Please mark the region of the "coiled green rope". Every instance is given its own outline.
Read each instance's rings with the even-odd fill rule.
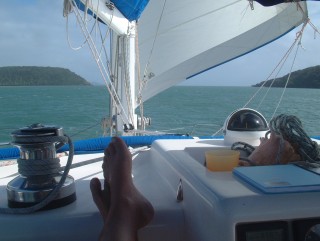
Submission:
[[[296,152],[301,156],[301,160],[303,161],[315,163],[320,163],[320,154],[319,147],[317,142],[311,140],[304,130],[303,130],[301,121],[297,117],[292,115],[281,114],[271,119],[269,126],[271,131],[275,132],[275,134],[279,135],[290,143]]]

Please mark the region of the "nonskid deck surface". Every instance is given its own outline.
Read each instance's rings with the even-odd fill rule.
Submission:
[[[74,157],[73,166],[69,173],[75,180],[77,200],[73,203],[61,208],[24,215],[6,215],[0,214],[0,222],[4,224],[0,226],[1,240],[97,240],[103,224],[101,217],[92,199],[91,192],[89,186],[90,181],[93,177],[97,177],[103,181],[102,167],[101,169],[103,154],[92,154],[90,155],[78,155]],[[166,240],[179,240],[183,218],[182,210],[177,203],[175,199],[175,193],[163,179],[149,161],[144,162],[137,159],[133,163],[133,171],[134,181],[136,185],[152,203],[152,204],[157,211],[151,224],[139,232],[139,240],[163,240],[163,238],[170,238]],[[16,165],[11,165],[0,168],[0,208],[7,208],[6,184],[10,181],[18,174]],[[66,158],[61,158],[61,164],[66,163]],[[155,230],[163,236],[155,236]],[[86,165],[81,165],[81,163],[86,163]]]
[[[204,151],[214,148],[220,148],[224,146],[222,140],[160,140],[154,142],[151,149],[139,153],[134,159],[132,172],[136,186],[147,198],[155,208],[155,216],[150,224],[139,232],[139,240],[235,240],[236,233],[235,226],[240,223],[249,223],[266,221],[289,220],[299,220],[314,217],[320,217],[319,205],[320,201],[320,196],[318,192],[314,192],[275,194],[265,194],[247,183],[241,180],[231,172],[210,172],[204,166]],[[2,240],[97,240],[102,224],[100,215],[92,199],[89,184],[91,178],[96,177],[103,179],[101,166],[103,154],[92,154],[88,155],[76,155],[70,173],[75,179],[77,200],[73,203],[61,208],[24,215],[0,215]],[[0,207],[7,207],[6,184],[18,174],[16,165],[0,167]],[[181,181],[183,192],[183,201],[177,202],[177,189]],[[62,157],[60,163],[65,164],[66,157]]]

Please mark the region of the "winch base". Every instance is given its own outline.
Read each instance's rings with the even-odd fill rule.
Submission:
[[[17,177],[8,183],[7,187],[8,205],[11,208],[18,208],[29,207],[39,203],[54,189],[56,185],[61,179],[61,175],[53,177],[45,183],[51,182],[50,186],[46,185],[41,187],[42,186],[36,186],[28,178],[21,176]],[[43,210],[51,209],[61,207],[70,204],[76,200],[76,196],[74,179],[68,175],[63,185],[58,192],[57,197],[42,209]]]

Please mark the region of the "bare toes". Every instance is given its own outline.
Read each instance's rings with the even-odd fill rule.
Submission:
[[[105,220],[108,214],[110,198],[107,196],[108,194],[109,188],[105,180],[104,188],[105,186],[105,190],[102,190],[100,180],[97,178],[93,178],[90,182],[90,187],[93,199],[98,209],[104,220]]]

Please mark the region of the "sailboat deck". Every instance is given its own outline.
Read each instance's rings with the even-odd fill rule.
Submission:
[[[139,232],[139,240],[236,240],[236,225],[244,223],[285,220],[289,221],[320,217],[319,205],[320,201],[319,192],[290,193],[278,194],[265,194],[240,180],[230,172],[209,172],[204,165],[204,151],[213,148],[223,147],[223,140],[207,140],[193,139],[191,140],[159,140],[154,142],[150,150],[142,151],[134,158],[132,176],[137,187],[150,201],[155,209],[155,216],[151,223]],[[93,160],[90,164],[76,166],[70,170],[70,175],[75,178],[77,200],[73,203],[61,208],[24,215],[0,215],[2,240],[97,240],[102,224],[102,219],[92,199],[89,184],[92,177],[103,178],[101,166],[102,162],[102,153],[92,155],[76,155],[73,164],[85,163],[89,160]],[[0,168],[0,207],[5,208],[7,204],[5,187],[7,183],[17,175],[16,164]],[[178,202],[176,198],[178,186],[181,180],[183,195],[183,200]],[[65,156],[61,161],[63,165],[66,160]]]

